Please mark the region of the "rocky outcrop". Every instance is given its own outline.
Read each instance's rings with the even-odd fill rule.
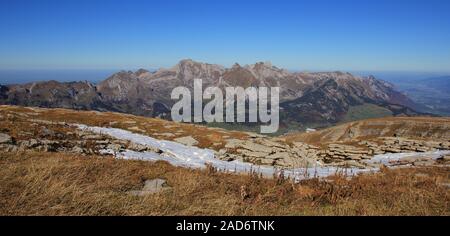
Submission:
[[[450,141],[431,141],[410,139],[402,138],[389,137],[385,137],[380,139],[380,144],[376,142],[361,141],[360,144],[365,145],[375,154],[393,153],[408,152],[426,152],[438,150],[450,150]]]
[[[373,154],[373,152],[372,151],[367,149],[359,148],[353,146],[340,144],[329,144],[327,148],[328,149],[323,150],[319,152],[318,157],[325,162],[328,163],[336,161],[345,160],[352,160],[359,161],[365,159],[370,159]]]
[[[217,158],[228,161],[237,160],[245,161],[257,164],[282,166],[287,167],[297,166],[297,167],[317,164],[316,159],[316,153],[318,148],[313,146],[301,143],[296,143],[291,146],[288,145],[283,141],[276,138],[262,137],[258,135],[252,136],[248,140],[230,139],[226,140],[225,148],[220,150],[217,153]]]

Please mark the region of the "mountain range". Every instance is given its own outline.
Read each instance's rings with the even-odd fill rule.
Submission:
[[[291,72],[277,67],[268,62],[261,62],[251,65],[243,66],[236,64],[229,68],[214,64],[202,63],[187,59],[181,61],[171,68],[151,71],[140,69],[136,71],[121,71],[96,84],[88,82],[68,82],[46,81],[22,84],[0,85],[0,104],[45,107],[57,107],[88,110],[110,111],[170,119],[170,108],[176,101],[169,99],[172,89],[179,86],[184,86],[193,89],[193,79],[202,79],[204,88],[208,86],[216,86],[222,88],[230,86],[236,87],[263,86],[271,87],[276,86],[280,87],[280,103],[281,126],[285,132],[290,129],[303,129],[307,127],[322,127],[332,125],[344,121],[383,116],[405,116],[424,115],[416,111],[417,105],[404,94],[396,90],[393,85],[385,81],[379,80],[372,76],[362,77],[343,72]]]

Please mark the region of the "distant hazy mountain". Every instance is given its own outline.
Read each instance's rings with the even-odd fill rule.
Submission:
[[[450,90],[450,76],[443,76],[441,77],[437,77],[426,79],[425,79],[418,81],[419,84],[434,89],[443,93],[449,94]]]
[[[408,95],[418,106],[415,108],[419,111],[433,113],[443,115],[450,115],[450,76],[441,76],[437,77],[433,77],[424,79],[419,79],[409,80],[405,79],[400,81],[395,82],[396,87],[401,91]]]
[[[147,116],[169,118],[171,105],[176,101],[170,99],[171,90],[178,86],[185,86],[192,89],[194,79],[203,79],[204,87],[211,86],[225,87],[230,86],[240,86],[244,87],[255,86],[280,86],[281,114],[282,126],[286,129],[325,126],[352,119],[361,119],[373,116],[400,115],[415,115],[420,114],[414,111],[417,105],[405,95],[395,90],[392,84],[372,77],[358,77],[349,73],[337,72],[305,73],[292,73],[274,66],[269,63],[259,63],[243,66],[236,64],[230,68],[217,65],[197,62],[190,60],[183,60],[170,69],[160,69],[154,72],[141,69],[137,71],[122,71],[114,74],[105,80],[95,85],[88,82],[77,82],[63,83],[51,81],[5,86],[0,86],[0,104],[6,104],[48,107],[59,107],[81,109],[90,109],[121,112]]]

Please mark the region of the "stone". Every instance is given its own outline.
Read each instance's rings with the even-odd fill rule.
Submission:
[[[347,167],[354,167],[361,168],[365,168],[367,167],[363,164],[357,161],[353,160],[348,160],[350,161],[344,161],[337,164],[336,165],[336,166]]]
[[[429,175],[424,173],[416,173],[414,176],[421,178],[425,178],[429,177]]]
[[[385,151],[376,149],[374,150],[373,151],[373,155],[376,155],[385,154]]]
[[[434,160],[430,159],[427,160],[417,161],[412,164],[415,166],[432,166],[436,164],[436,162]]]
[[[308,156],[308,154],[307,150],[303,149],[294,148],[293,150],[292,148],[292,152],[298,156],[300,157],[304,157]]]
[[[238,160],[242,161],[243,158],[241,156],[233,155],[235,154],[226,153],[224,154],[220,154],[215,157],[221,160],[230,162],[231,161]]]
[[[442,143],[441,144],[441,149],[444,149],[449,150],[450,148],[450,142],[444,142]]]
[[[262,145],[271,147],[275,147],[283,149],[285,149],[289,148],[289,146],[284,144],[279,143],[268,139],[262,139],[257,141]]]
[[[308,146],[307,145],[306,143],[298,142],[294,142],[291,144],[295,147],[303,148]]]
[[[121,139],[117,140],[113,140],[112,143],[122,145],[120,146],[125,146],[129,144],[129,141],[125,140],[119,140]]]
[[[147,147],[144,145],[133,143],[132,143],[127,147],[130,149],[134,151],[141,152],[147,151]]]
[[[39,142],[35,139],[30,139],[26,144],[28,148],[32,148],[35,147],[39,145]]]
[[[199,142],[191,136],[185,136],[187,137],[182,137],[174,139],[174,141],[175,141],[182,144],[189,146],[193,146],[198,144]]]
[[[95,144],[100,145],[107,145],[111,142],[108,140],[97,140],[96,139]]]
[[[127,192],[130,194],[134,196],[144,196],[162,192],[171,188],[167,185],[166,180],[157,178],[157,179],[146,180],[142,189],[143,190],[134,190]]]
[[[122,145],[118,144],[109,144],[108,146],[107,144],[107,149],[110,149],[116,152],[118,152],[122,150]]]
[[[311,128],[306,128],[306,133],[310,133],[315,132],[318,130]]]
[[[362,158],[362,156],[360,155],[355,154],[351,155],[348,155],[347,158],[353,160],[361,160]]]
[[[43,137],[51,137],[55,136],[55,132],[54,131],[49,129],[45,127],[42,127],[40,131],[40,136]]]
[[[267,159],[275,159],[273,160],[285,159],[290,158],[290,156],[288,152],[278,152],[267,156]]]
[[[263,135],[251,132],[243,132],[246,134],[251,138],[263,138],[267,136]]]
[[[447,162],[449,162],[450,160],[450,155],[444,155],[440,157],[436,160]]]
[[[4,133],[0,133],[0,144],[5,144],[12,143],[12,139],[10,135],[9,137],[9,135]]]
[[[81,147],[77,146],[74,146],[71,150],[70,152],[78,154],[80,154],[84,153],[84,151]]]
[[[241,144],[241,147],[251,151],[258,152],[271,153],[273,148],[259,144],[253,142],[247,141],[248,142],[244,142],[242,146]]]
[[[244,149],[237,149],[236,151],[241,154],[248,157],[263,158],[264,158],[269,154],[267,153],[255,151],[252,151]]]
[[[130,149],[134,151],[141,152],[154,152],[160,154],[163,152],[158,148],[147,145],[143,145],[135,143],[131,143],[128,145],[128,149]]]
[[[225,149],[221,149],[217,152],[220,154],[222,154],[222,155],[227,153],[227,150]]]
[[[433,149],[428,147],[418,147],[414,149],[419,152],[424,152],[433,151]]]
[[[225,142],[226,140],[225,148],[234,149],[238,147],[243,144],[244,141],[237,139],[226,139]]]
[[[424,146],[432,148],[438,148],[442,145],[441,144],[440,142],[432,141],[426,141],[424,144]]]
[[[396,148],[386,147],[388,148],[384,148],[383,151],[387,152],[396,153],[400,153],[403,151],[401,150]]]
[[[272,166],[276,164],[276,160],[272,159],[262,158],[264,159],[260,159],[258,160],[260,164],[264,165],[268,165]]]
[[[9,144],[0,144],[0,150],[4,152],[17,152],[18,150],[18,146]]]

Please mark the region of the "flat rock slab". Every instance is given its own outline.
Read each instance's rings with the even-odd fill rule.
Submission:
[[[175,141],[182,144],[189,146],[193,146],[198,144],[198,141],[193,138],[192,136],[185,136],[187,137],[182,137],[174,139],[174,141]]]
[[[0,144],[6,143],[10,143],[12,140],[11,136],[8,136],[10,135],[4,133],[0,133]]]
[[[136,196],[144,196],[161,192],[171,188],[172,187],[167,186],[166,181],[167,180],[157,178],[157,179],[146,180],[143,188],[141,189],[143,190],[135,190],[129,191],[129,194]]]

